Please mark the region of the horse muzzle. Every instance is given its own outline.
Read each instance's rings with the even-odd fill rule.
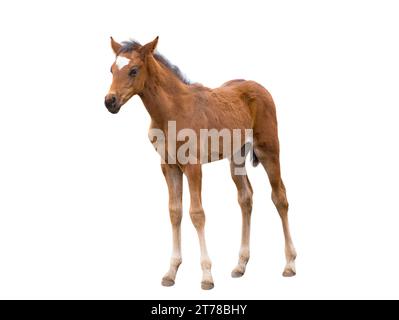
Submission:
[[[104,104],[110,113],[114,114],[118,113],[121,107],[115,94],[108,94],[105,98]]]

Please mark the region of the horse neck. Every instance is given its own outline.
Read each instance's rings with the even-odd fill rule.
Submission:
[[[152,119],[156,123],[161,126],[167,125],[167,122],[171,120],[175,120],[179,112],[181,112],[181,107],[178,102],[180,97],[188,90],[187,85],[181,81],[167,68],[156,61],[153,57],[149,57],[148,66],[148,77],[142,93],[140,95],[141,99]]]

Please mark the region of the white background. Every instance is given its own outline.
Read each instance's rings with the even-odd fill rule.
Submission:
[[[1,50],[0,57],[0,298],[117,298],[128,299],[161,298],[233,299],[308,298],[398,298],[399,272],[398,142],[399,75],[398,10],[396,1],[112,1],[2,1],[0,5]],[[288,192],[292,233],[298,253],[296,278],[285,279],[281,275],[284,266],[283,239],[279,217],[270,199],[270,188],[262,166],[247,169],[255,192],[254,199],[251,258],[245,277],[231,280],[230,271],[235,265],[239,247],[241,217],[226,160],[204,166],[203,201],[207,219],[206,231],[210,256],[213,262],[214,290],[205,292],[200,289],[201,275],[197,237],[188,215],[188,195],[185,187],[183,230],[183,262],[174,288],[162,288],[160,281],[168,266],[171,247],[171,232],[167,208],[167,191],[157,155],[146,137],[150,119],[139,98],[135,97],[116,115],[110,114],[102,103],[111,81],[110,66],[114,58],[108,42],[111,35],[120,41],[134,38],[144,43],[160,35],[158,50],[179,66],[190,79],[214,88],[230,78],[254,79],[269,89],[277,103],[283,176]]]

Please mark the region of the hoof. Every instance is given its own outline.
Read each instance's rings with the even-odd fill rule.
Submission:
[[[175,283],[175,281],[173,279],[167,278],[166,277],[162,279],[162,285],[166,287],[170,287],[174,285]]]
[[[239,278],[243,276],[244,274],[245,273],[239,270],[235,269],[234,269],[231,274],[232,278]]]
[[[214,283],[212,282],[203,281],[202,283],[201,281],[201,288],[204,290],[210,290],[214,288]]]
[[[285,277],[292,277],[296,275],[296,273],[293,269],[289,268],[288,268],[284,270],[282,275]]]

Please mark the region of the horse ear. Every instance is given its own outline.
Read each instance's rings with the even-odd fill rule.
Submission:
[[[150,53],[153,53],[156,48],[158,41],[159,37],[157,36],[154,40],[144,45],[141,50],[142,55],[144,56]]]
[[[117,42],[112,38],[114,37],[111,37],[111,46],[113,50],[116,55],[118,54],[122,46],[122,45]]]

